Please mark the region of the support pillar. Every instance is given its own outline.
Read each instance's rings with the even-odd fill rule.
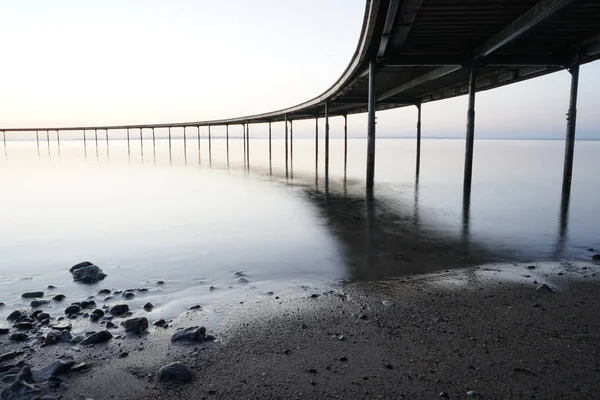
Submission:
[[[421,145],[421,104],[420,102],[416,104],[416,105],[418,113],[417,116],[417,123],[416,127],[417,131],[416,156],[416,173],[417,179],[418,179],[420,172],[420,167]]]
[[[127,130],[127,140],[128,152],[129,157],[130,155],[130,131],[128,127]],[[169,131],[169,137],[170,135],[170,129]]]
[[[245,169],[247,164],[246,153],[246,127],[244,123],[242,125],[242,133],[243,149],[243,153],[244,169]]]
[[[36,130],[36,140],[38,151],[39,153],[39,132],[40,131]]]
[[[48,152],[50,155],[50,145],[49,134],[49,130],[46,130],[47,142]]]
[[[208,128],[208,132],[209,148],[209,166],[212,166],[212,149],[211,138],[211,127],[209,124]]]
[[[272,173],[272,136],[271,121],[269,121],[268,125],[269,143],[269,165],[270,173]]]
[[[142,160],[143,161],[144,152],[143,149],[143,128],[140,128],[140,144]]]
[[[200,128],[201,127],[197,126],[197,133],[198,149],[199,165],[201,165],[201,147],[200,142],[201,144],[200,137]]]
[[[375,115],[375,61],[371,60],[369,63],[369,73],[368,96],[368,127],[367,131],[368,135],[367,154],[367,163],[366,184],[368,189],[372,189],[374,185],[375,154],[375,140],[376,136]]]
[[[346,172],[347,168],[347,115],[344,115],[344,172]]]
[[[329,103],[325,102],[325,179],[328,180],[329,174],[329,121],[328,104]]]
[[[287,115],[284,116],[285,130],[285,170],[286,178],[288,178],[288,126]]]
[[[563,174],[562,193],[563,203],[566,204],[567,209],[570,195],[572,175],[573,169],[574,151],[576,127],[577,102],[578,92],[579,70],[579,64],[576,64],[569,69],[571,76],[571,82],[569,108],[567,115],[566,141],[565,146],[565,153]]]
[[[184,125],[183,129],[184,137],[184,154],[187,158],[187,141],[186,128]]]
[[[293,120],[290,120],[290,166],[291,176],[293,179]]]
[[[229,167],[230,160],[229,157],[229,125],[226,125],[226,150],[227,166]]]
[[[94,129],[95,139],[95,143],[97,149],[98,147],[98,140],[97,129]],[[57,139],[58,137],[58,129],[57,131]]]
[[[315,119],[315,170],[318,175],[318,156],[319,152],[318,147],[319,149],[318,138],[319,134],[318,125],[318,114],[317,117]]]
[[[249,123],[247,123],[246,126],[246,153],[247,163],[248,171],[250,168],[249,147],[250,142],[249,137]]]
[[[85,133],[85,129],[83,129],[82,132],[83,136],[84,148],[85,149],[87,148],[86,137]]]
[[[472,177],[473,151],[474,141],[475,115],[475,99],[476,85],[477,65],[473,62],[470,67],[468,105],[466,135],[465,163],[464,172],[464,184],[463,189],[465,197],[470,197]]]

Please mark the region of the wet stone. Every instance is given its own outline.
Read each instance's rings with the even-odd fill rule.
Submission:
[[[109,289],[103,289],[98,292],[98,295],[107,295],[111,293],[111,290]]]
[[[73,337],[69,343],[72,345],[78,344],[85,339],[84,338],[84,337],[80,335],[76,335],[78,336]]]
[[[49,317],[51,316],[47,313],[46,313],[43,312],[36,315],[36,319],[39,321],[43,321],[43,320],[51,318]]]
[[[526,267],[528,268],[527,269],[531,270],[536,269],[536,266],[534,265],[530,265]]]
[[[596,261],[600,261],[600,254],[594,254],[596,255],[592,256],[592,259]]]
[[[164,366],[160,368],[158,374],[160,382],[187,382],[191,380],[192,375],[190,371],[187,367],[182,364],[178,362],[175,362]]]
[[[124,327],[126,332],[131,332],[136,334],[140,334],[146,330],[147,330],[148,326],[148,322],[147,318],[143,317],[139,317],[141,318],[133,318],[126,321],[123,324]]]
[[[160,280],[156,282],[158,286],[159,285],[163,285],[166,283],[164,281]]]
[[[148,302],[149,303],[146,303],[143,307],[144,310],[149,312],[153,310],[154,306],[152,303]]]
[[[0,355],[0,362],[3,362],[12,359],[16,358],[20,353],[16,351],[10,351],[12,352],[5,353]]]
[[[32,302],[31,300],[30,306],[33,308],[37,308],[48,304],[50,302],[47,300],[33,300]]]
[[[44,340],[45,345],[55,345],[59,343],[68,343],[72,340],[72,336],[70,332],[68,331],[52,331],[47,334],[47,335]]]
[[[72,329],[72,325],[70,323],[66,322],[62,322],[58,324],[57,324],[52,327],[52,329],[57,330],[66,330],[70,331]]]
[[[27,292],[22,294],[21,297],[24,298],[39,298],[44,296],[44,292],[38,291],[36,292]]]
[[[167,323],[164,319],[160,319],[156,321],[152,324],[155,326],[160,327],[164,327]]]
[[[113,337],[111,333],[105,330],[93,334],[84,339],[81,343],[83,345],[87,345],[105,342],[109,341]]]
[[[536,289],[537,292],[544,293],[551,293],[555,291],[551,288],[551,287],[546,284],[541,284],[543,285],[539,285]]]
[[[66,296],[62,294],[59,294],[55,295],[52,299],[55,301],[59,302],[65,299],[66,297]]]
[[[206,335],[206,328],[202,327],[191,327],[189,328],[183,329],[176,332],[172,335],[171,340],[173,342],[185,341],[194,342],[200,342],[211,341],[215,339],[212,335]]]
[[[72,372],[81,372],[86,371],[90,369],[90,367],[88,364],[84,363],[81,363],[74,365],[71,369]]]
[[[26,334],[22,333],[15,333],[9,336],[9,340],[16,342],[21,342],[25,341],[29,338]]]
[[[198,304],[196,304],[189,307],[190,310],[195,310],[202,309],[202,306]]]
[[[6,319],[10,321],[14,321],[19,319],[22,315],[22,312],[19,310],[15,310],[8,315]]]
[[[88,301],[82,301],[81,304],[81,308],[84,309],[91,308],[95,308],[96,306],[96,302],[92,300]]]
[[[81,311],[81,307],[75,304],[70,306],[65,309],[65,314],[67,314],[67,315],[79,313]]]
[[[126,292],[122,295],[125,299],[130,300],[128,299],[133,299],[135,296],[135,294],[131,292]]]
[[[53,285],[49,285],[48,284],[47,289],[54,289],[57,287]]]
[[[239,277],[236,281],[236,282],[241,284],[245,284],[249,283],[249,280],[243,277]]]
[[[94,264],[88,261],[84,261],[74,265],[69,269],[69,272],[73,273],[75,271],[81,268],[82,268],[94,265]]]
[[[16,328],[20,330],[30,330],[33,328],[33,324],[30,322],[21,322],[17,324],[16,323]]]
[[[106,324],[106,328],[109,329],[113,329],[117,328],[117,325],[110,321],[109,320]]]
[[[119,316],[124,314],[129,311],[129,306],[126,304],[119,304],[110,308],[109,313],[113,315]]]
[[[59,359],[46,367],[40,370],[33,370],[32,375],[35,382],[42,382],[49,379],[50,377],[54,377],[69,372],[75,363],[72,359]]]
[[[9,333],[9,328],[1,327],[0,328],[0,335],[5,335]]]
[[[70,270],[73,275],[73,280],[85,284],[91,284],[96,283],[103,279],[107,276],[98,266],[94,265],[89,265],[81,267],[74,270],[73,269],[75,266]]]

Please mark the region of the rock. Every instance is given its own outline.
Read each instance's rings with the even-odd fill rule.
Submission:
[[[82,345],[87,345],[105,342],[109,341],[113,337],[111,333],[107,330],[103,330],[103,331],[98,332],[91,335],[86,338],[82,341],[81,342]]]
[[[40,390],[26,380],[22,378],[23,374],[20,374],[18,380],[1,392],[1,399],[29,399],[36,395]],[[26,370],[30,371],[29,367],[25,367],[23,370],[28,369]]]
[[[544,293],[551,293],[555,291],[551,288],[551,287],[546,284],[541,284],[543,285],[539,285],[536,289],[537,292]]]
[[[99,295],[107,295],[111,293],[111,290],[109,289],[103,289],[98,292]]]
[[[22,333],[15,333],[9,336],[9,340],[16,342],[22,342],[28,340],[29,337],[26,334]]]
[[[192,310],[202,309],[202,306],[198,304],[196,304],[191,306],[190,305],[189,309]]]
[[[444,391],[443,391],[439,393],[439,396],[444,398],[448,398],[450,397],[448,393]]]
[[[240,271],[242,270],[235,272],[234,275],[235,276],[241,277],[246,275],[245,274],[244,271]]]
[[[9,321],[15,321],[19,319],[23,314],[20,310],[15,310],[8,315],[6,319]]]
[[[109,313],[112,315],[120,316],[129,311],[129,306],[126,304],[118,304],[113,306],[109,309]]]
[[[51,377],[60,375],[69,372],[76,363],[71,359],[59,359],[46,367],[40,370],[33,370],[32,375],[35,382],[42,382],[49,379]]]
[[[65,331],[69,331],[72,329],[72,325],[70,323],[66,322],[62,322],[58,324],[57,324],[52,327],[52,329],[56,330]]]
[[[596,255],[592,256],[592,259],[596,261],[600,261],[600,254],[594,254]]]
[[[94,322],[98,321],[100,318],[104,317],[105,314],[103,310],[99,309],[95,309],[91,314],[90,316],[90,320]]]
[[[106,328],[109,329],[113,329],[117,328],[117,325],[110,321],[109,320],[106,324]]]
[[[76,335],[78,336],[73,337],[69,343],[72,345],[78,344],[84,340],[84,337],[80,335]]]
[[[81,308],[84,309],[91,308],[95,308],[96,306],[96,302],[92,300],[88,300],[90,301],[82,301],[81,304]]]
[[[308,297],[310,298],[314,298],[312,299],[317,298],[321,296],[318,294],[312,294]]]
[[[52,299],[55,301],[59,302],[65,299],[66,297],[66,296],[62,294],[59,294],[55,295]]]
[[[140,334],[145,331],[148,327],[148,322],[147,318],[143,317],[138,317],[140,318],[133,318],[125,321],[123,324],[124,327],[126,332],[132,332],[136,334]]]
[[[44,292],[38,291],[34,292],[27,292],[22,294],[21,297],[24,298],[40,298],[44,296]]]
[[[55,345],[59,343],[68,343],[72,340],[72,336],[70,332],[68,331],[50,331],[46,336],[44,342],[47,345]]]
[[[392,307],[396,304],[393,301],[385,300],[386,301],[382,301],[383,306],[387,308]]]
[[[71,369],[72,372],[81,372],[86,371],[90,369],[90,367],[88,364],[84,363],[81,363],[74,365]]]
[[[160,319],[156,321],[153,324],[154,326],[163,327],[168,323],[163,319]]]
[[[16,358],[20,353],[16,351],[10,351],[12,352],[5,353],[0,355],[0,362],[3,362],[12,359]]]
[[[126,292],[122,295],[125,299],[129,300],[134,298],[135,296],[135,294],[131,292]]]
[[[236,281],[236,282],[241,284],[245,284],[249,283],[249,280],[243,277],[239,277]]]
[[[31,300],[30,306],[33,308],[37,308],[48,304],[50,302],[47,300],[33,300],[32,302]]]
[[[531,270],[536,269],[536,266],[534,265],[530,265],[526,267],[528,268],[527,269]]]
[[[192,375],[190,371],[187,367],[182,364],[178,362],[175,362],[164,366],[160,368],[158,373],[160,382],[187,382],[191,380]]]
[[[161,280],[158,280],[156,283],[156,284],[161,285],[165,284],[165,282]]]
[[[54,289],[57,287],[53,285],[49,285],[48,284],[47,289],[51,289],[49,290]]]
[[[152,303],[149,302],[147,303],[143,306],[144,310],[149,312],[153,310],[154,306]]]
[[[4,307],[5,305],[5,303],[4,302],[0,302],[0,307]]]
[[[171,341],[174,342],[183,341],[198,342],[211,341],[215,338],[211,335],[206,335],[206,328],[202,327],[191,327],[189,328],[183,329],[176,332],[172,335]]]
[[[479,393],[475,391],[472,390],[467,392],[467,397],[473,398],[477,398],[480,397],[480,393]]]
[[[84,261],[75,265],[70,268],[69,272],[73,273],[75,271],[82,268],[90,266],[93,266],[94,264],[88,261]]]
[[[66,315],[75,314],[79,313],[81,311],[81,307],[77,305],[72,305],[68,307],[64,311]]]
[[[16,325],[16,327],[17,329],[22,330],[30,330],[33,328],[33,324],[30,322],[21,322]]]
[[[4,335],[9,333],[9,328],[1,327],[0,328],[0,335]]]
[[[51,318],[49,317],[51,316],[47,313],[46,313],[43,312],[36,315],[36,319],[39,321],[43,321],[43,320]]]
[[[107,276],[98,266],[91,264],[92,265],[78,266],[82,264],[78,264],[70,269],[73,275],[73,279],[78,282],[86,284],[91,284],[96,283],[103,279]],[[76,267],[79,268],[72,269]]]

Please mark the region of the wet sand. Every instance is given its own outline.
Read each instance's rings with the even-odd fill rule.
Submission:
[[[140,338],[126,337],[90,347],[60,345],[26,351],[22,358],[35,367],[45,366],[60,356],[69,356],[92,367],[86,372],[60,375],[64,382],[60,388],[47,390],[43,393],[67,399],[86,398],[167,399],[174,398],[266,398],[415,399],[438,398],[467,398],[467,393],[488,399],[525,398],[554,399],[567,398],[596,399],[600,390],[600,326],[598,297],[600,265],[591,263],[566,264],[546,263],[529,270],[527,264],[514,266],[488,266],[392,280],[347,284],[315,298],[310,291],[302,295],[262,297],[240,305],[214,334],[217,341],[198,344],[170,343],[171,329],[153,328]],[[193,380],[183,384],[165,384],[158,382],[157,371],[163,365],[175,361],[182,362],[192,370]],[[538,293],[534,281],[547,283],[557,290],[553,293]],[[6,339],[0,338],[0,354],[23,345],[8,344]],[[179,326],[195,326],[193,314],[176,321]],[[130,353],[126,358],[118,358],[123,351]]]

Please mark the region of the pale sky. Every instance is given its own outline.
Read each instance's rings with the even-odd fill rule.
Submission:
[[[0,128],[178,122],[233,117],[270,111],[294,105],[319,95],[339,77],[349,62],[357,44],[364,11],[364,0],[231,0],[227,2],[203,0],[106,0],[102,1],[80,0],[0,0],[0,55]],[[570,78],[567,71],[545,77],[481,93],[477,95],[476,135],[480,137],[564,137]],[[578,138],[600,138],[600,62],[581,67],[578,115]],[[423,105],[423,136],[464,136],[466,117],[466,96]],[[378,135],[414,136],[416,108],[407,108],[378,113]],[[349,118],[349,135],[364,136],[367,116],[360,114]],[[312,135],[314,122],[296,123],[295,136]],[[340,134],[341,120],[333,119],[332,135]],[[252,133],[262,132],[266,127],[257,127]]]

